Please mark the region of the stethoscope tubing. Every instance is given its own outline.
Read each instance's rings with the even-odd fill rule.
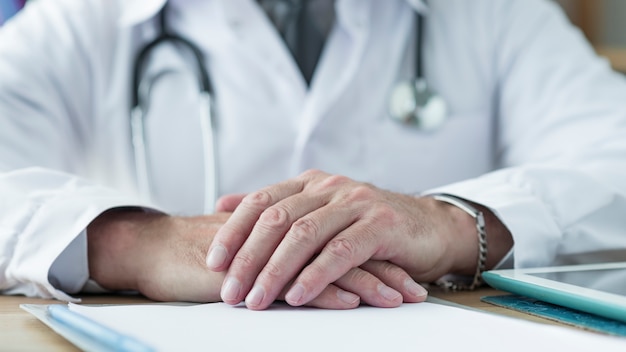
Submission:
[[[215,122],[213,118],[213,103],[212,96],[206,92],[202,92],[200,98],[203,106],[202,115],[200,119],[203,148],[205,189],[204,200],[204,212],[209,214],[213,212],[217,198],[219,175],[217,161],[218,150],[215,130],[216,130]],[[208,175],[212,175],[211,179]]]
[[[219,182],[219,174],[217,168],[217,149],[213,102],[213,88],[202,51],[189,40],[179,35],[169,33],[166,18],[166,4],[160,13],[159,18],[161,34],[141,49],[134,64],[133,75],[130,121],[131,138],[135,167],[135,171],[140,194],[147,200],[152,200],[153,183],[150,177],[145,128],[145,119],[148,112],[148,101],[150,100],[151,88],[160,78],[171,72],[167,71],[161,72],[148,80],[142,79],[142,74],[150,55],[157,46],[167,43],[177,44],[188,49],[193,56],[198,74],[200,93],[200,102],[202,106],[200,117],[200,129],[203,148],[204,180],[204,196],[203,205],[204,213],[213,213]]]

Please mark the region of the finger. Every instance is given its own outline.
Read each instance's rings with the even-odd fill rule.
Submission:
[[[353,268],[333,284],[345,290],[353,293],[359,296],[363,302],[369,305],[378,307],[387,308],[397,307],[403,303],[403,297],[401,293],[386,284],[371,273],[360,268]],[[401,268],[395,267],[401,271]]]
[[[255,208],[262,213],[256,219],[252,229],[242,243],[237,243],[237,247],[231,251],[218,243],[220,233],[217,234],[207,260],[208,265],[215,264],[214,260],[217,255],[220,261],[225,255],[226,261],[230,261],[226,278],[221,293],[223,301],[230,304],[237,304],[248,294],[255,279],[265,265],[291,225],[295,220],[323,205],[327,202],[324,198],[324,192],[302,192],[304,188],[318,172],[306,172],[296,179],[284,182],[255,193],[270,199],[277,199],[261,204]],[[247,196],[235,211],[233,217],[241,217],[242,211],[253,197]],[[263,299],[265,290],[258,289],[253,292],[252,298]],[[280,289],[289,280],[293,279],[294,275],[282,276],[283,281],[276,289]],[[221,229],[227,231],[230,221]],[[275,293],[267,301],[275,300]],[[249,211],[248,216],[255,213]],[[229,253],[233,258],[228,258]]]
[[[345,207],[338,207],[327,205],[303,216],[294,222],[282,241],[276,245],[268,255],[269,260],[263,263],[262,271],[250,266],[240,266],[235,258],[228,273],[242,280],[251,280],[248,282],[254,282],[254,286],[246,298],[246,304],[250,307],[254,307],[258,309],[263,309],[273,302],[287,283],[293,279],[311,259],[324,245],[327,241],[352,223],[354,216],[352,211]],[[258,256],[259,248],[264,246],[263,241],[270,243],[271,239],[260,236],[251,236],[237,255],[247,255],[248,250],[253,251],[250,255]]]
[[[352,309],[358,307],[360,304],[360,297],[354,293],[344,290],[333,284],[326,287],[319,295],[305,305],[306,306],[327,309]],[[285,301],[285,294],[289,287],[288,285],[281,293],[277,299]],[[260,308],[249,308],[253,310],[260,310]]]
[[[292,287],[286,296],[286,301],[291,305],[296,306],[305,304],[315,297],[329,284],[337,280],[353,268],[358,267],[374,255],[378,246],[375,236],[370,233],[364,222],[357,222],[339,234],[325,245],[320,253],[309,265],[305,267],[296,279]]]
[[[247,194],[231,194],[220,197],[217,201],[215,208],[215,213],[224,212],[233,212],[241,202]]]
[[[250,194],[244,197],[229,219],[218,231],[215,236],[207,255],[206,262],[208,269],[215,271],[222,271],[227,268],[235,254],[243,244],[253,228],[260,215],[264,210],[285,198],[301,191],[303,186],[301,181],[294,179],[261,190]]]
[[[360,304],[360,297],[353,293],[342,289],[332,284],[327,287],[315,298],[306,304],[306,306],[327,309],[333,309],[337,310],[357,308]]]
[[[360,304],[360,296],[342,289],[332,284],[326,287],[319,295],[305,305],[306,306],[325,309],[331,309],[340,310],[357,308]],[[284,300],[284,291],[279,297],[279,299]],[[261,308],[249,308],[253,310],[260,310]]]
[[[403,298],[403,302],[408,302],[413,303],[422,302],[427,299],[428,294],[427,290],[413,280],[408,273],[398,266],[386,261],[375,261],[371,260],[362,264],[360,268],[374,276],[387,286],[393,289],[401,294]],[[367,301],[362,292],[353,290],[342,284],[338,286],[360,295],[368,304],[379,306],[368,301]]]

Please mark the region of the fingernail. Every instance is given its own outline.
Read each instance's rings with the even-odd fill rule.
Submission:
[[[233,278],[227,278],[223,286],[222,285],[221,296],[223,301],[230,304],[235,304],[239,303],[237,299],[241,290],[241,283],[237,279]]]
[[[206,262],[207,266],[211,269],[215,269],[222,265],[225,262],[227,254],[225,248],[221,245],[217,245],[212,248],[207,257]]]
[[[378,288],[379,293],[386,299],[390,301],[395,301],[402,296],[401,295],[401,294],[395,290],[383,284],[379,284],[377,288]]]
[[[337,292],[337,295],[340,300],[350,305],[354,305],[360,298],[360,297],[350,292],[339,289]]]
[[[286,293],[285,299],[288,303],[288,304],[296,306],[301,304],[305,291],[305,290],[304,286],[300,284],[296,284],[295,286],[291,288],[287,294]]]
[[[410,294],[416,297],[420,297],[427,296],[428,294],[427,290],[413,280],[408,278],[405,282],[405,287]]]
[[[264,288],[258,285],[255,285],[252,289],[247,296],[245,300],[246,306],[251,307],[255,307],[259,306],[262,302],[265,295],[265,291]]]

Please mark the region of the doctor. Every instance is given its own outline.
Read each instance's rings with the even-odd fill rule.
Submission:
[[[135,289],[153,299],[246,302],[251,309],[263,309],[277,297],[295,305],[307,304],[329,308],[353,308],[361,302],[384,307],[425,300],[426,293],[415,281],[433,281],[447,274],[467,275],[470,289],[480,283],[480,272],[498,265],[533,266],[582,261],[606,251],[625,250],[626,174],[626,83],[590,47],[552,2],[535,0],[429,1],[310,1],[323,46],[306,54],[302,57],[270,10],[254,1],[171,0],[163,12],[163,1],[48,0],[33,3],[0,30],[0,288],[4,293],[72,299],[69,295],[98,286],[111,290]],[[443,118],[399,122],[389,116],[399,109],[392,94],[399,83],[416,77],[421,66],[427,86],[446,104]],[[136,67],[138,53],[162,33],[180,35],[194,44],[198,52],[179,43],[159,45]],[[203,80],[198,58],[210,76]]]

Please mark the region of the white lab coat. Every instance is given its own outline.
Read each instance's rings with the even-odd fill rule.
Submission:
[[[536,0],[437,0],[425,5],[420,1],[346,0],[337,1],[337,23],[330,35],[309,91],[279,36],[256,4],[249,0],[171,1],[170,24],[177,33],[187,36],[205,51],[216,93],[219,194],[246,192],[292,177],[311,167],[345,175],[391,190],[408,193],[447,192],[491,207],[513,234],[515,266],[524,267],[566,262],[626,247],[626,81],[608,68],[552,2]],[[156,33],[154,16],[163,1],[50,0],[34,2],[0,31],[0,289],[5,292],[69,299],[63,292],[77,292],[88,277],[84,229],[101,211],[118,206],[142,206],[179,214],[201,214],[204,184],[195,77],[190,71],[191,63],[170,47],[155,52],[145,75],[173,69],[153,86],[150,113],[146,120],[153,196],[152,202],[138,193],[129,128],[130,80],[134,55]],[[426,15],[424,54],[426,79],[448,103],[449,116],[442,128],[426,133],[391,121],[386,111],[389,92],[402,77],[411,78],[413,68],[414,14],[410,6]],[[50,273],[52,265],[60,265],[62,274]]]

